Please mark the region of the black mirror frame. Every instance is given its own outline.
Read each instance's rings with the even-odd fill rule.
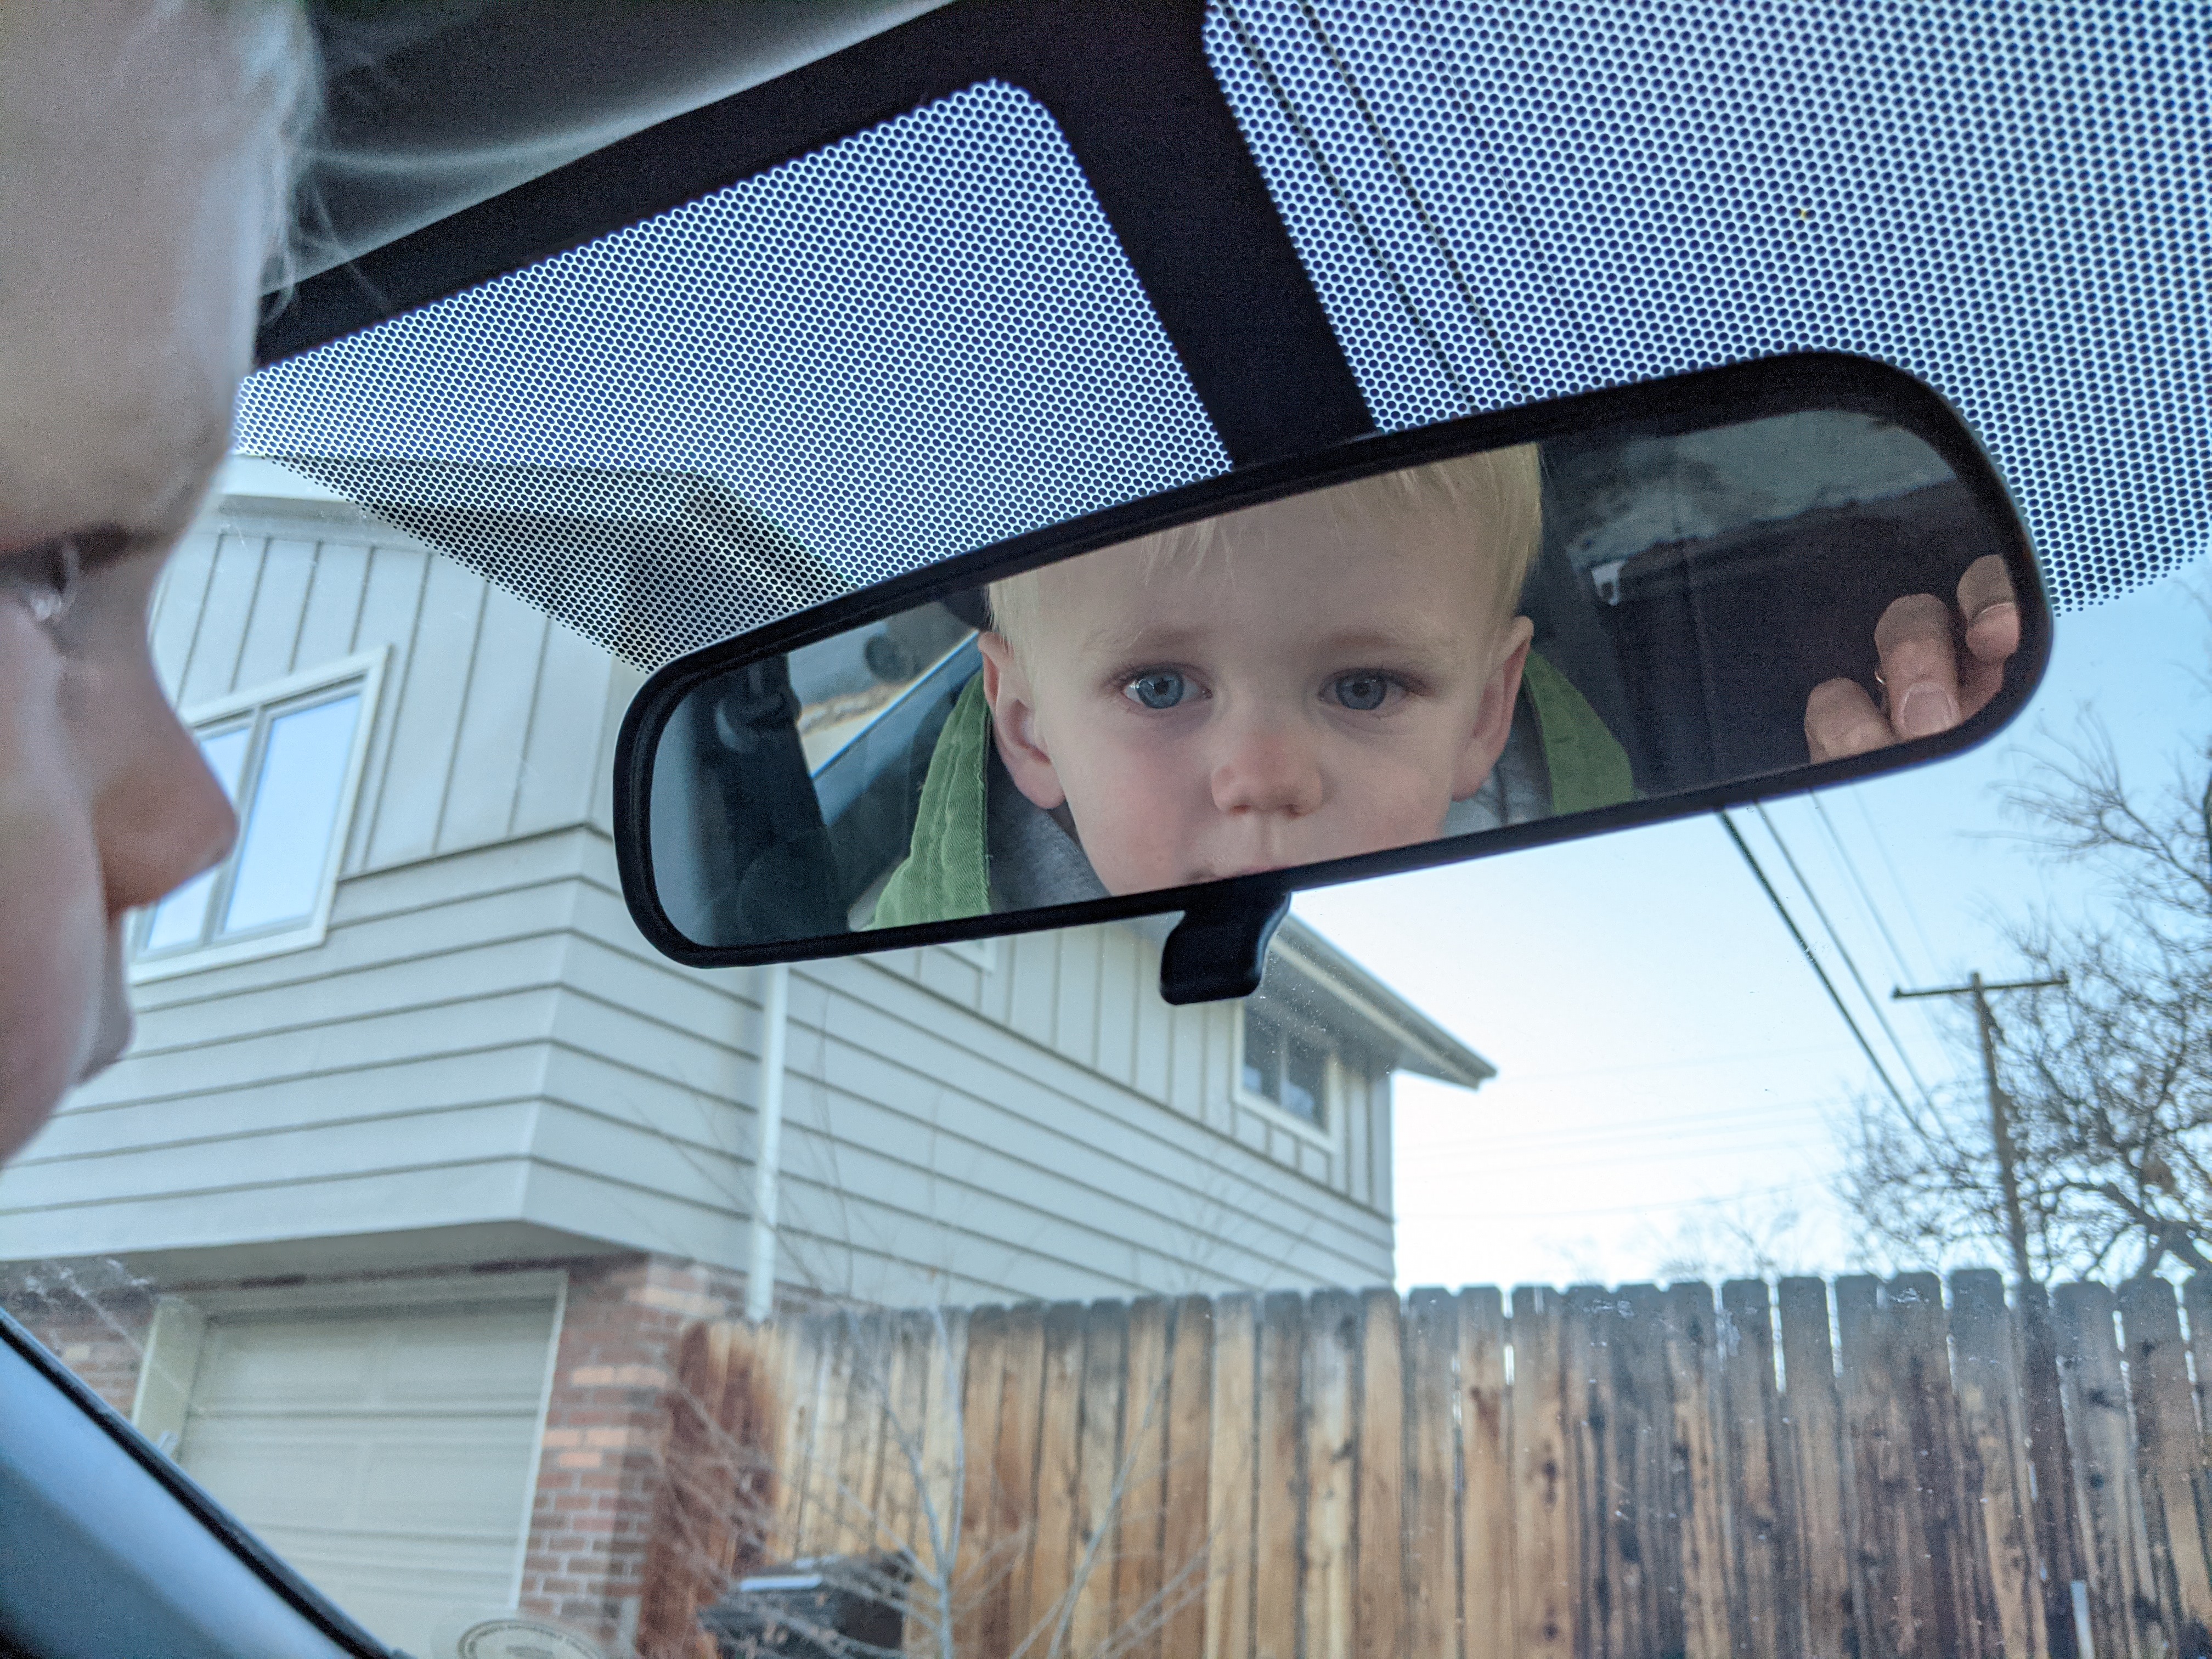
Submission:
[[[1925,764],[1971,749],[2002,729],[2027,703],[2046,669],[2051,641],[2047,599],[2024,527],[1992,462],[1947,400],[1906,372],[1871,359],[1824,351],[1764,358],[1350,441],[1315,453],[1249,467],[1003,541],[875,585],[664,665],[641,686],[622,721],[613,766],[615,841],[623,895],[643,935],[661,953],[690,967],[723,968],[816,959],[1182,912],[1162,994],[1171,1003],[1247,994],[1257,985],[1259,960],[1291,893],[1625,830]],[[696,684],[758,658],[790,651],[957,591],[1215,514],[1451,455],[1574,434],[1602,425],[1645,425],[1656,433],[1732,423],[1811,409],[1856,409],[1910,429],[1939,453],[1996,526],[2021,608],[2021,640],[2004,687],[1988,706],[1950,732],[1853,757],[1743,778],[1691,791],[1304,866],[1155,892],[764,945],[705,947],[677,932],[659,906],[648,878],[651,762],[669,714]]]

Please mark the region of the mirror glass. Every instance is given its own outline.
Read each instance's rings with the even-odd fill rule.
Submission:
[[[2022,634],[2003,557],[2008,530],[1924,439],[1875,415],[1820,408],[1687,430],[1620,430],[1439,459],[1207,518],[1073,557],[727,671],[692,688],[659,732],[648,793],[653,880],[669,921],[697,945],[752,946],[1129,895],[1481,832],[1766,775],[1942,732],[1978,711],[2002,686]]]

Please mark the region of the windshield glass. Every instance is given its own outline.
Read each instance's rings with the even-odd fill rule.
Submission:
[[[623,908],[609,781],[620,717],[648,671],[687,650],[988,543],[1226,471],[1233,454],[1077,156],[1045,103],[993,73],[636,226],[266,370],[248,386],[235,454],[155,608],[155,657],[245,828],[227,862],[134,924],[137,1042],[0,1176],[0,1301],[171,1457],[383,1639],[426,1659],[500,1619],[538,1621],[543,1651],[692,1656],[799,1633],[823,1650],[969,1656],[2191,1652],[2212,1622],[2202,1384],[2212,1359],[2212,692],[2206,684],[2203,80],[2185,13],[2021,21],[1966,5],[1861,21],[1796,7],[1750,42],[1728,8],[1455,10],[1237,0],[1206,10],[1204,62],[1380,430],[1789,349],[1850,349],[1899,363],[1952,398],[2001,464],[2063,609],[2044,689],[1998,741],[1942,766],[1655,828],[1300,896],[1251,1000],[1170,1008],[1158,994],[1163,924],[1123,922],[754,969],[688,970],[653,953]],[[877,778],[872,741],[908,754],[975,665],[974,618],[949,607],[919,628],[860,633],[791,668],[806,776]],[[1618,573],[1593,542],[1566,574],[1590,610]]]

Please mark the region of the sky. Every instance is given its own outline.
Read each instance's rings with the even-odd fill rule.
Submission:
[[[1399,1280],[1403,1285],[1628,1282],[1678,1273],[1880,1269],[1832,1192],[1856,1101],[1881,1086],[1840,1016],[1718,823],[1708,816],[1298,896],[1296,911],[1499,1066],[1499,1077],[1474,1093],[1402,1075],[1395,1085]],[[2129,775],[2161,781],[2192,735],[2212,727],[2201,565],[2100,606],[2061,616],[2045,681],[2012,726],[1971,753],[1893,776],[1739,810],[1734,817],[1900,1087],[1979,1085],[1972,1054],[1946,1042],[1941,1004],[1889,1002],[1891,988],[2011,976],[2020,969],[2002,928],[2035,905],[2094,906],[2090,878],[2038,855],[2002,797],[2067,739],[2094,699]],[[1827,939],[1820,912],[1844,941],[1848,964]],[[1858,994],[1853,965],[1881,1007]]]

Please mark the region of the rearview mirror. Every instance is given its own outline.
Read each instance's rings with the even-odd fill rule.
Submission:
[[[670,664],[646,684],[625,720],[617,761],[617,844],[626,899],[647,938],[682,962],[723,966],[847,953],[1152,913],[1184,913],[1164,953],[1163,993],[1171,1002],[1249,993],[1290,891],[1650,822],[1933,759],[1989,736],[2022,706],[2046,659],[2049,614],[2021,527],[1987,458],[1939,397],[1897,369],[1824,354],[1773,359],[1429,428],[1223,477],[1018,538],[830,603]]]

